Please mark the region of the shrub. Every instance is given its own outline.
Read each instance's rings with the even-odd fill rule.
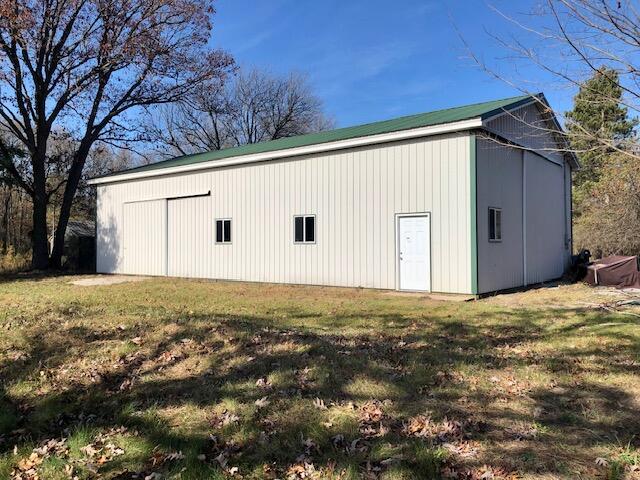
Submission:
[[[573,195],[580,207],[574,226],[574,244],[577,249],[588,248],[595,257],[617,254],[622,255],[640,255],[640,184],[640,164],[637,159],[621,155],[612,160],[602,170],[600,180],[596,183],[585,185]]]
[[[31,259],[29,254],[16,252],[13,246],[9,246],[4,254],[0,254],[0,273],[4,274],[9,273],[14,273],[28,269],[30,267]]]

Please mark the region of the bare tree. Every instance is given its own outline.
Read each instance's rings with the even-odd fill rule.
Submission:
[[[637,254],[640,244],[637,233],[640,224],[637,205],[639,191],[636,178],[640,177],[640,150],[635,129],[640,108],[640,13],[636,2],[628,0],[542,0],[527,14],[512,15],[502,10],[492,8],[514,31],[513,35],[488,33],[504,51],[507,58],[494,62],[487,62],[465,42],[472,59],[489,74],[528,94],[542,90],[530,77],[531,67],[541,72],[546,89],[550,86],[576,92],[573,111],[567,112],[555,111],[539,99],[539,106],[544,111],[543,121],[532,121],[517,112],[511,114],[530,127],[527,131],[563,139],[559,150],[577,155],[587,168],[574,178],[573,190],[575,246],[589,248],[600,254],[620,253]],[[555,116],[561,123],[551,122]]]
[[[166,156],[184,155],[212,150],[218,150],[230,146],[231,139],[226,130],[225,120],[229,112],[228,100],[225,89],[217,82],[209,82],[196,90],[187,98],[177,104],[166,105],[159,109],[149,121],[147,131],[152,141],[162,147],[158,151],[161,155]]]
[[[633,2],[628,0],[540,0],[530,13],[516,15],[491,7],[506,23],[515,29],[515,33],[508,35],[487,32],[505,53],[498,66],[493,62],[488,62],[460,35],[472,59],[490,75],[527,94],[533,94],[543,89],[528,76],[532,66],[544,74],[546,87],[552,84],[565,90],[576,90],[585,86],[586,80],[599,73],[616,72],[609,80],[616,83],[619,79],[624,94],[621,103],[632,117],[640,113],[640,57],[636,54],[640,44],[640,14]],[[623,141],[587,127],[540,102],[540,107],[549,114],[553,113],[560,122],[571,126],[571,135],[575,141],[566,143],[562,150],[580,154],[601,150],[612,151],[638,159],[638,150],[634,146],[635,140],[627,138]],[[544,122],[530,124],[543,135],[550,134],[565,136],[560,126]],[[593,96],[601,103],[621,101],[605,92],[593,90]],[[521,122],[528,123],[527,118],[518,118]]]
[[[273,76],[257,70],[252,70],[247,73],[241,72],[232,84],[222,85],[218,82],[210,82],[190,95],[188,99],[177,105],[166,106],[154,120],[155,140],[166,148],[164,155],[182,155],[265,141],[323,130],[332,127],[332,122],[324,115],[320,99],[314,95],[304,76],[294,74],[284,77]]]
[[[226,53],[207,48],[213,10],[208,0],[3,0],[0,4],[0,125],[11,132],[27,153],[27,165],[6,164],[5,168],[33,200],[33,233],[32,266],[39,269],[60,266],[65,232],[75,195],[88,155],[96,142],[112,144],[135,140],[139,134],[133,113],[137,109],[182,100],[202,83],[224,77],[233,61]],[[72,132],[76,146],[58,184],[50,185],[48,174],[55,159],[50,158],[48,144],[56,131]],[[52,194],[60,189],[63,193],[52,254],[48,257],[47,236],[47,205]]]

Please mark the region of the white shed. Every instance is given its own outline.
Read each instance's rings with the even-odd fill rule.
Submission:
[[[577,167],[576,157],[562,152],[562,140],[551,132],[555,120],[548,112],[542,94],[504,99],[421,114],[380,122],[171,159],[90,180],[97,188],[97,268],[98,272],[340,286],[471,294],[480,294],[554,279],[562,276],[571,252],[571,169]]]

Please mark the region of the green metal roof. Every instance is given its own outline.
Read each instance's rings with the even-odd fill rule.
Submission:
[[[270,141],[196,154],[182,156],[158,162],[113,173],[100,178],[108,177],[128,173],[134,173],[188,165],[246,155],[277,151],[293,148],[314,145],[411,129],[455,122],[475,118],[488,118],[505,110],[509,110],[529,101],[534,97],[530,95],[525,95],[429,112],[412,115],[378,122],[274,140]]]

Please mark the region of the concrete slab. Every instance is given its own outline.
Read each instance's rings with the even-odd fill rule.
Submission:
[[[120,275],[102,275],[91,277],[68,282],[71,284],[79,286],[101,286],[118,284],[132,282],[140,282],[148,279],[151,277]]]

